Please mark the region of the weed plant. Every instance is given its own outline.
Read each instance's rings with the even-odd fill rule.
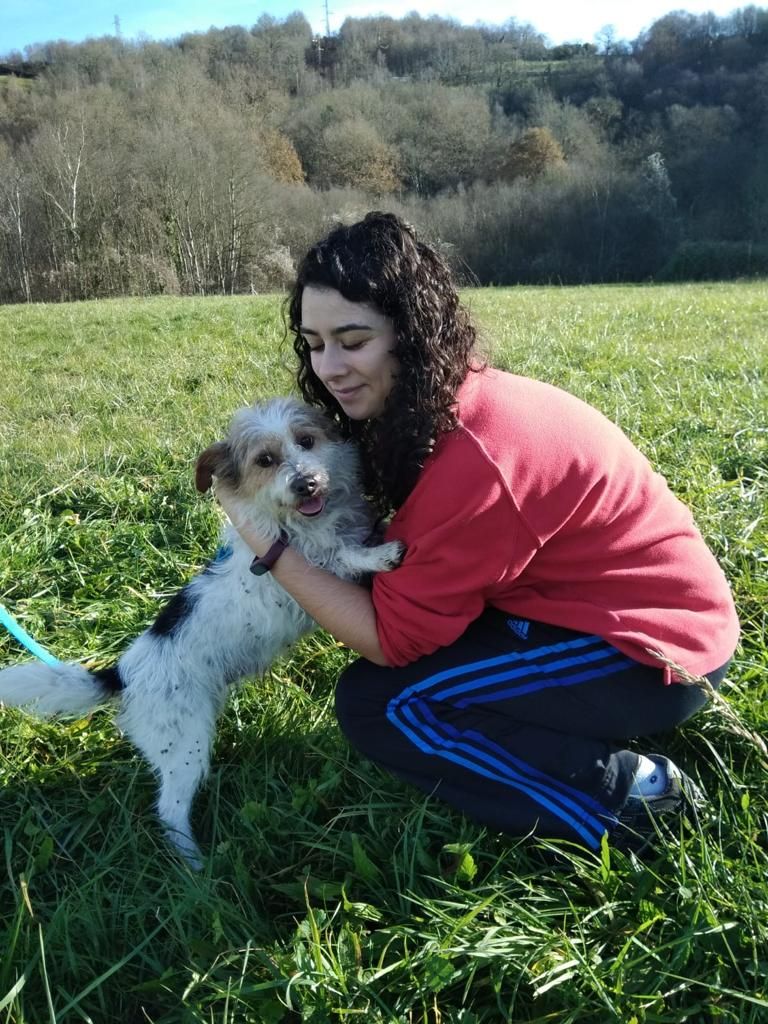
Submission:
[[[333,720],[332,685],[350,655],[324,634],[316,634],[231,699],[217,735],[211,777],[196,803],[195,824],[209,854],[203,872],[194,875],[167,849],[153,815],[154,780],[103,710],[84,720],[42,724],[10,708],[0,712],[0,814],[4,868],[0,882],[0,1023],[277,1024],[355,1021],[414,1024],[768,1022],[768,916],[765,757],[712,706],[672,736],[637,741],[641,748],[662,749],[702,781],[712,800],[711,814],[648,862],[488,832],[384,774],[349,749]],[[194,492],[191,469],[198,451],[220,435],[238,404],[291,389],[290,346],[284,345],[277,297],[131,300],[0,309],[0,598],[36,638],[60,657],[107,665],[214,549],[220,519],[214,502]],[[768,467],[765,378],[768,319],[765,283],[725,285],[484,290],[465,294],[497,365],[553,382],[593,403],[621,425],[691,508],[732,583],[745,630],[724,694],[744,724],[757,733],[765,729],[768,688],[766,506]],[[25,656],[8,636],[0,637],[1,666]]]

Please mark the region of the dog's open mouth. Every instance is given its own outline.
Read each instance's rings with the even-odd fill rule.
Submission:
[[[323,510],[325,506],[325,500],[320,496],[313,496],[297,506],[297,511],[304,516],[309,517],[313,517],[319,515]]]

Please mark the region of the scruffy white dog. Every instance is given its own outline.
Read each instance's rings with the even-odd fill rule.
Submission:
[[[117,724],[146,757],[160,779],[158,812],[171,842],[194,868],[201,866],[201,854],[191,831],[190,814],[193,798],[208,769],[215,724],[230,685],[244,677],[263,673],[282,650],[316,625],[268,572],[257,576],[250,570],[255,557],[230,523],[224,528],[216,558],[172,598],[153,624],[128,647],[114,667],[90,672],[79,664],[28,663],[0,671],[0,703],[24,707],[41,717],[82,714],[113,697],[121,702]],[[214,482],[235,491],[242,511],[262,534],[276,541],[281,535],[311,563],[349,580],[397,566],[403,554],[398,542],[366,547],[372,528],[371,511],[362,497],[356,448],[338,437],[329,421],[315,410],[293,399],[275,399],[237,412],[227,439],[204,450],[196,465],[196,485],[202,493]]]

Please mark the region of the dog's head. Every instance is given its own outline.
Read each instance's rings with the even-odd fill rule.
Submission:
[[[356,472],[349,445],[342,441],[329,420],[317,410],[292,398],[279,398],[242,409],[234,416],[227,439],[213,444],[199,455],[196,467],[196,487],[202,493],[212,487],[214,476],[217,486],[229,489],[253,512],[281,522],[291,514],[304,518],[318,516],[324,512],[334,478],[340,474],[349,478],[349,486]]]

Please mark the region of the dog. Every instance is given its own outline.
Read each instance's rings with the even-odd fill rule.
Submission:
[[[83,714],[112,699],[120,702],[117,725],[147,759],[159,779],[158,813],[169,840],[191,867],[199,869],[204,861],[190,824],[192,801],[208,771],[215,724],[230,687],[244,677],[262,675],[283,650],[317,625],[268,573],[255,576],[250,569],[255,557],[230,522],[223,529],[216,557],[168,602],[151,626],[130,644],[113,667],[90,671],[77,663],[52,665],[28,663],[0,671],[0,703],[25,708],[41,717]],[[213,486],[229,488],[240,511],[266,539],[284,539],[311,563],[347,580],[361,580],[372,573],[388,571],[399,565],[404,551],[398,541],[369,546],[373,524],[371,509],[362,496],[359,463],[354,445],[341,439],[329,420],[316,410],[291,398],[280,398],[242,409],[234,415],[227,438],[210,446],[198,457],[195,473],[197,490],[204,493]]]

